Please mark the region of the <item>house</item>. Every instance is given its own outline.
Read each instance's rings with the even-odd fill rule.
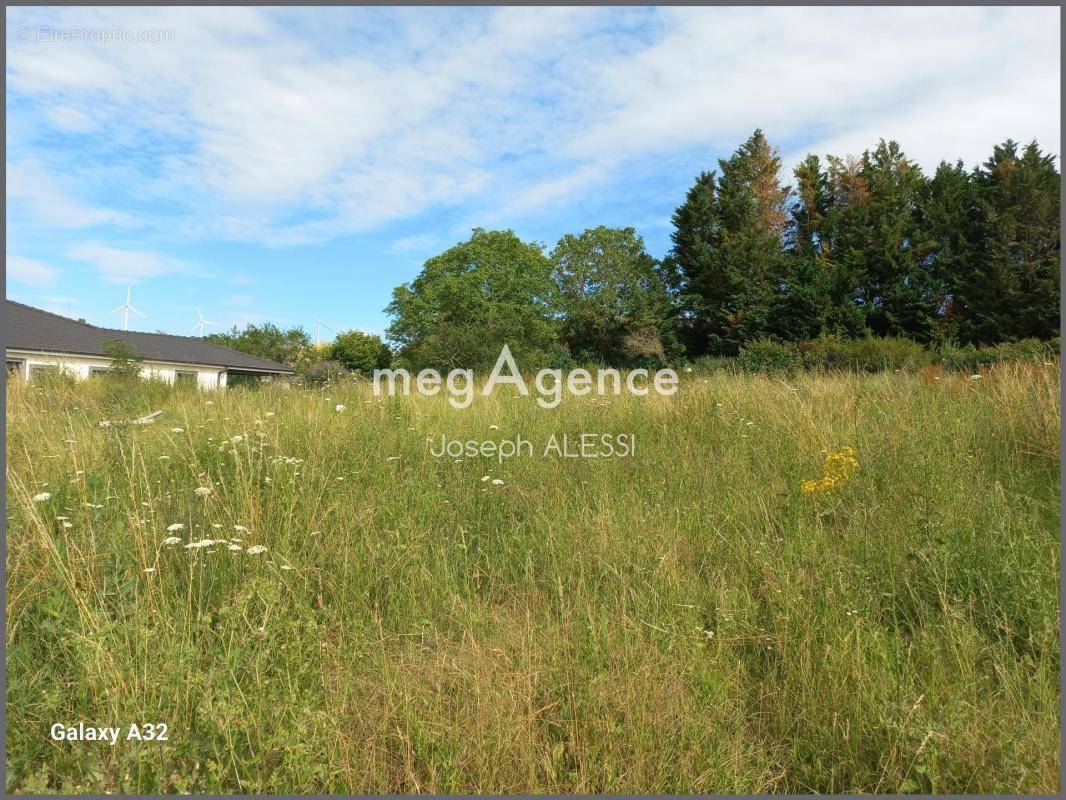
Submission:
[[[141,375],[178,383],[187,381],[205,389],[224,388],[231,379],[252,377],[264,380],[290,374],[294,371],[281,364],[214,344],[202,338],[101,328],[6,299],[4,311],[5,354],[8,373],[30,379],[38,369],[57,368],[83,379],[108,371],[111,361],[105,353],[105,343],[114,340],[126,342],[142,357]]]

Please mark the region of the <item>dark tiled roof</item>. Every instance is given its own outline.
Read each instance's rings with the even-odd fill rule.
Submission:
[[[178,363],[185,363],[269,372],[288,373],[293,370],[281,364],[214,344],[202,338],[164,334],[127,331],[97,327],[6,299],[4,316],[5,346],[12,349],[99,356],[104,355],[104,343],[109,340],[120,340],[130,343],[146,360]]]

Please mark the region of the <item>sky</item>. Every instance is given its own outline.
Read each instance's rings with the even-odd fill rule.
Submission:
[[[508,8],[124,8],[7,8],[6,296],[102,326],[120,327],[127,286],[144,319],[131,314],[130,329],[190,334],[200,312],[223,328],[267,321],[313,332],[316,318],[333,330],[385,331],[392,288],[415,277],[426,259],[469,237],[472,228],[505,229],[550,248],[563,235],[599,225],[636,228],[656,258],[669,250],[670,218],[697,174],[727,157],[756,128],[762,128],[789,170],[808,153],[858,155],[882,138],[894,139],[928,172],[943,158],[978,165],[1002,140],[1037,141],[1056,156],[1060,139],[1060,45],[1058,8]]]

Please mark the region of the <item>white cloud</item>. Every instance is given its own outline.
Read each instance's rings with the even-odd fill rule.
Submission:
[[[973,163],[989,155],[992,144],[1008,136],[1027,140],[1036,135],[1049,147],[1059,139],[1059,9],[892,8],[824,8],[700,9],[666,9],[667,35],[634,56],[609,58],[591,68],[601,99],[599,120],[567,145],[573,155],[585,158],[632,155],[702,144],[729,151],[760,126],[772,141],[786,141],[816,130],[824,131],[818,146],[844,147],[853,152],[875,145],[879,137],[895,138],[927,164],[943,157],[961,157]]]
[[[9,23],[175,31],[172,41],[160,43],[13,43],[8,52],[8,86],[21,114],[36,108],[42,123],[88,142],[68,163],[34,168],[35,124],[8,125],[21,159],[9,172],[9,193],[35,215],[64,227],[143,223],[175,237],[251,240],[280,245],[325,240],[467,203],[487,219],[528,214],[610,186],[629,161],[693,147],[726,154],[758,126],[793,159],[808,151],[861,151],[883,136],[896,138],[926,166],[944,156],[980,161],[998,139],[1037,137],[1048,147],[1059,140],[1059,11],[1046,8],[663,8],[659,9],[501,8],[487,11],[322,9],[286,12],[235,8],[12,9]],[[113,182],[106,208],[83,200],[103,178]]]
[[[193,271],[189,266],[150,251],[130,249],[121,249],[94,242],[90,242],[74,246],[68,250],[67,255],[72,258],[89,263],[96,268],[102,277],[108,282],[122,284],[137,284],[147,279],[177,273],[189,273]]]
[[[96,207],[74,198],[70,182],[58,178],[39,164],[31,161],[17,161],[7,165],[7,195],[9,202],[13,200],[25,206],[35,220],[63,228],[83,228],[106,224],[129,225],[132,221],[129,214],[107,207]]]
[[[59,276],[59,270],[55,267],[33,259],[13,255],[6,258],[7,277],[9,281],[13,281],[37,287],[50,287],[57,283]]]

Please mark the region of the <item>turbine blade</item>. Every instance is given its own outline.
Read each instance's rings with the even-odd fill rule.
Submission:
[[[131,306],[129,306],[129,310],[132,311],[137,314],[143,318],[147,318],[145,314],[144,314],[138,310]]]
[[[109,313],[113,314],[116,313],[124,309],[126,307],[124,306],[120,306],[118,307]]]
[[[199,323],[197,323],[192,326],[190,333],[195,332],[199,326]]]

